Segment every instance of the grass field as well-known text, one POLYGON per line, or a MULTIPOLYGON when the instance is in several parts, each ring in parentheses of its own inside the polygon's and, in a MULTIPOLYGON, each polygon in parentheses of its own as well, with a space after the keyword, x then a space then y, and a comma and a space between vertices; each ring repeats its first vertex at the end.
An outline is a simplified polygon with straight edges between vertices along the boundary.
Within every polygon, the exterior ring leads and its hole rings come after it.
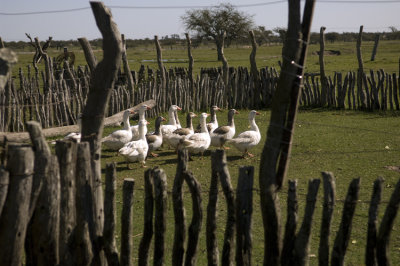
MULTIPOLYGON (((321 177, 321 171, 332 171, 336 179, 336 204, 332 223, 331 238, 332 243, 339 226, 343 204, 350 181, 354 178, 361 177, 360 197, 353 223, 353 228, 346 258, 346 265, 364 265, 364 253, 366 241, 368 210, 374 180, 379 176, 385 178, 382 201, 387 202, 399 178, 399 172, 389 171, 385 166, 400 166, 400 138, 398 126, 399 113, 388 113, 384 114, 326 110, 304 110, 299 112, 295 131, 291 161, 287 178, 298 180, 299 228, 303 217, 308 180, 321 177)), ((258 182, 258 173, 260 157, 271 112, 263 110, 256 120, 262 135, 262 141, 253 151, 256 156, 250 159, 241 159, 241 153, 233 148, 227 151, 228 165, 235 191, 238 177, 238 166, 243 165, 251 165, 255 167, 253 202, 253 259, 254 265, 262 265, 263 253, 263 230, 259 203, 258 182)), ((134 250, 136 259, 143 228, 144 176, 144 169, 137 164, 131 164, 133 170, 127 169, 122 157, 116 157, 114 152, 104 150, 102 164, 117 162, 118 190, 118 203, 122 202, 122 183, 124 178, 135 178, 134 229, 134 250)), ((189 168, 202 186, 204 216, 198 256, 198 265, 206 265, 205 232, 205 212, 207 206, 211 172, 211 162, 209 152, 203 160, 196 156, 189 164, 189 168)), ((168 191, 172 192, 177 160, 177 155, 171 150, 165 148, 159 152, 160 157, 147 160, 148 169, 159 165, 168 174, 168 191)), ((310 254, 318 255, 319 234, 323 199, 323 190, 320 186, 314 217, 310 254)), ((170 266, 174 228, 172 202, 172 195, 168 194, 168 218, 166 252, 166 264, 170 266)), ((397 218, 393 229, 391 241, 391 257, 393 265, 400 264, 400 236, 397 232, 400 228, 400 218, 397 218)), ((226 210, 223 194, 220 192, 219 205, 218 228, 220 251, 222 251, 223 232, 225 224, 226 210)), ((235 116, 237 134, 247 129, 247 110, 240 110, 240 114, 235 116)), ((286 214, 287 181, 280 194, 283 218, 286 214)), ((186 186, 185 205, 187 216, 187 224, 191 218, 191 199, 186 186)), ((227 120, 227 110, 218 114, 219 124, 224 125, 227 120)), ((317 264, 317 257, 310 257, 311 266, 317 264)), ((382 216, 386 203, 380 207, 380 217, 382 216)), ((116 128, 106 128, 106 135, 116 128)), ((154 127, 154 121, 151 120, 149 131, 154 127)), ((184 121, 184 114, 181 114, 181 121, 184 121)))
MULTIPOLYGON (((377 70, 382 69, 389 73, 395 72, 399 72, 400 41, 380 41, 375 61, 370 61, 373 46, 373 42, 362 42, 362 52, 365 70, 369 72, 369 69, 377 70)), ((326 43, 325 50, 338 50, 342 54, 338 56, 330 55, 325 56, 325 66, 327 74, 332 76, 334 72, 346 73, 349 71, 357 71, 358 65, 356 54, 356 42, 338 42, 336 43, 326 43)), ((148 66, 154 69, 158 69, 156 51, 154 46, 147 47, 131 48, 127 50, 128 59, 131 70, 139 70, 141 64, 148 66)), ((194 65, 194 73, 199 73, 200 68, 216 67, 221 65, 221 62, 217 61, 217 53, 214 45, 210 44, 210 46, 193 49, 194 65)), ((262 46, 258 48, 256 59, 258 68, 271 67, 279 68, 278 61, 281 60, 282 45, 276 45, 274 46, 262 46)), ((167 69, 171 67, 188 67, 187 49, 183 46, 175 47, 163 47, 163 55, 164 63, 167 69)), ((233 46, 225 49, 225 55, 230 66, 234 67, 241 66, 250 67, 249 57, 251 50, 251 46, 241 47, 233 46)), ((305 72, 319 72, 319 58, 315 51, 319 51, 319 44, 311 44, 309 47, 305 72)), ((18 68, 21 67, 25 72, 27 65, 31 64, 33 56, 31 47, 21 51, 17 51, 19 60, 18 64, 13 69, 14 75, 18 75, 18 68)), ((76 59, 75 66, 82 65, 86 65, 82 49, 73 48, 69 50, 76 54, 76 59)), ((50 47, 48 53, 51 57, 55 57, 62 52, 50 47)), ((102 50, 94 48, 96 57, 99 61, 102 57, 102 50)))
MULTIPOLYGON (((346 195, 348 186, 353 178, 361 177, 360 200, 356 208, 351 237, 345 261, 347 265, 363 265, 366 240, 368 209, 374 180, 380 175, 385 179, 382 202, 387 202, 400 176, 399 172, 388 170, 386 166, 400 166, 400 149, 399 112, 373 113, 320 109, 300 110, 297 118, 288 178, 298 180, 299 210, 299 227, 303 217, 308 179, 321 177, 321 171, 330 171, 334 173, 336 180, 337 201, 333 218, 331 242, 332 244, 340 223, 343 201, 346 195)), ((261 110, 262 115, 256 118, 262 135, 262 142, 253 152, 256 156, 250 159, 242 159, 239 152, 233 148, 226 152, 233 185, 236 190, 239 165, 253 165, 255 168, 253 228, 253 265, 261 265, 263 258, 263 230, 259 203, 258 182, 258 173, 260 157, 265 138, 270 116, 270 110, 261 110)), ((127 169, 122 157, 117 157, 114 152, 104 150, 102 156, 103 169, 106 163, 117 162, 118 188, 118 214, 121 214, 122 188, 123 178, 135 178, 134 213, 134 257, 136 258, 143 228, 144 176, 144 169, 137 164, 132 164, 133 170, 127 169)), ((399 72, 400 41, 381 41, 375 62, 369 60, 373 46, 373 42, 363 42, 362 49, 365 69, 384 70, 389 73, 399 72)), ((326 43, 326 49, 340 50, 341 56, 325 56, 325 63, 328 76, 336 72, 357 71, 356 43, 326 43)), ((210 157, 208 153, 203 160, 195 156, 189 167, 203 187, 203 211, 205 216, 211 173, 210 157)), ((138 70, 141 64, 158 69, 155 48, 150 46, 127 50, 131 70, 138 70)), ((172 191, 173 179, 175 175, 177 156, 172 150, 163 149, 159 153, 161 157, 149 159, 146 164, 150 167, 160 166, 168 174, 168 191, 172 191)), ((282 46, 264 46, 257 49, 257 63, 259 68, 268 66, 279 68, 278 62, 281 58, 282 46)), ((216 51, 213 46, 194 49, 195 73, 199 73, 199 68, 216 67, 222 64, 216 60, 216 51)), ((163 47, 163 56, 166 67, 187 67, 187 50, 183 47, 163 47)), ((320 185, 313 224, 310 254, 318 255, 319 234, 322 208, 323 191, 320 185)), ((224 50, 230 66, 242 66, 249 67, 250 47, 231 47, 224 50)), ((393 265, 400 265, 400 218, 396 217, 391 239, 391 257, 393 265)), ((169 193, 168 220, 165 264, 170 266, 174 226, 171 195, 169 193)), ((226 208, 222 192, 220 192, 218 226, 220 253, 222 249, 223 233, 225 224, 226 208)), ((315 52, 319 50, 319 45, 311 44, 305 72, 319 72, 318 56, 315 52)), ((198 253, 198 265, 206 265, 205 228, 205 217, 204 218, 198 253)), ((18 52, 19 64, 12 69, 17 76, 19 66, 26 70, 26 66, 31 62, 33 54, 27 50, 18 52)), ((246 130, 248 110, 239 110, 240 114, 235 117, 237 133, 246 130)), ((280 194, 283 217, 285 222, 287 183, 286 181, 280 194)), ((185 193, 185 204, 188 224, 191 217, 191 199, 189 193, 185 193)), ((77 56, 75 65, 87 65, 80 49, 74 51, 77 56)), ((226 123, 227 110, 217 115, 220 125, 226 123)), ((49 49, 50 56, 55 57, 61 52, 54 49, 49 49)), ((311 256, 310 265, 318 265, 317 257, 311 256)), ((382 204, 379 214, 381 219, 386 204, 382 204)), ((108 134, 117 128, 106 128, 104 134, 108 134)), ((95 50, 96 55, 99 60, 102 55, 100 50, 95 50)), ((155 121, 149 118, 151 131, 155 121)), ((184 121, 185 114, 180 114, 180 120, 184 121)))

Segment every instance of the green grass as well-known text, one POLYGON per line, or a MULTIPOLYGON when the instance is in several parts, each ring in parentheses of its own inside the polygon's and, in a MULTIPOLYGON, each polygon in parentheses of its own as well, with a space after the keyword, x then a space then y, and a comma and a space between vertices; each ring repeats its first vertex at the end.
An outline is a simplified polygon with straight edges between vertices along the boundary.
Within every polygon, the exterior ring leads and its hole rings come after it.
MULTIPOLYGON (((350 181, 354 178, 361 177, 360 194, 353 223, 353 228, 346 258, 346 265, 357 265, 364 264, 364 249, 365 251, 369 202, 372 192, 373 182, 379 175, 385 179, 382 195, 382 201, 387 202, 399 178, 399 173, 388 170, 384 166, 400 166, 400 138, 398 126, 399 113, 369 113, 327 110, 304 110, 299 112, 294 135, 292 155, 288 173, 288 179, 298 179, 299 227, 303 218, 308 179, 321 177, 321 171, 332 171, 336 179, 336 205, 332 223, 331 238, 332 243, 339 226, 343 204, 350 181)), ((226 152, 233 186, 236 191, 238 167, 242 165, 253 165, 255 169, 253 203, 253 265, 262 264, 263 256, 263 231, 259 201, 258 171, 261 152, 263 147, 271 111, 261 111, 262 115, 255 118, 262 134, 262 142, 252 151, 256 156, 250 159, 241 159, 241 153, 233 148, 226 152)), ((117 162, 118 196, 118 207, 122 207, 122 183, 124 178, 135 178, 134 225, 134 257, 136 258, 143 228, 144 176, 144 169, 137 164, 132 164, 133 170, 127 169, 122 157, 116 157, 115 152, 103 151, 103 165, 113 161, 117 162)), ((210 157, 208 153, 203 160, 196 156, 189 164, 190 169, 202 187, 204 217, 198 253, 198 265, 206 265, 205 231, 206 211, 211 172, 210 157)), ((171 150, 165 148, 159 151, 160 157, 147 160, 148 169, 159 165, 168 175, 168 191, 171 192, 176 169, 177 155, 171 150)), ((319 234, 321 219, 323 196, 322 186, 320 186, 314 217, 310 250, 310 254, 318 255, 319 234)), ((174 219, 172 205, 172 195, 168 194, 168 219, 165 265, 171 265, 171 259, 174 225, 174 219)), ((397 218, 393 230, 391 240, 391 258, 394 266, 400 263, 400 251, 399 218, 397 218)), ((221 191, 218 206, 218 239, 221 253, 226 214, 226 208, 222 191, 221 191)), ((247 129, 247 110, 240 110, 240 114, 235 116, 237 134, 247 129)), ((185 206, 187 214, 186 222, 190 224, 191 214, 191 197, 185 185, 185 206)), ((280 196, 284 223, 286 214, 287 181, 285 183, 280 196)), ((218 120, 221 126, 227 122, 227 111, 218 114, 218 120)), ((381 219, 387 203, 381 205, 379 214, 381 219)), ((317 256, 309 259, 311 265, 317 265, 317 256)), ((116 128, 105 128, 106 135, 116 128)), ((149 130, 155 125, 153 119, 148 119, 151 123, 149 130)), ((184 114, 180 114, 180 121, 184 121, 184 114)))

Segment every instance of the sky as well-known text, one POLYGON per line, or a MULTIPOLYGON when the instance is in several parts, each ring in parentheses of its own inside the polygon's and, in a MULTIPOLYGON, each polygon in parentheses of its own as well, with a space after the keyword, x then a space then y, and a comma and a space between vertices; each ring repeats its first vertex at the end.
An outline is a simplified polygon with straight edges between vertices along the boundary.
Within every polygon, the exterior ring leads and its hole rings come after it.
MULTIPOLYGON (((183 38, 185 31, 181 18, 185 11, 195 8, 213 6, 220 3, 231 3, 240 11, 252 16, 256 26, 264 26, 267 30, 272 30, 277 27, 287 27, 288 5, 287 1, 279 0, 247 0, 213 1, 174 0, 164 1, 158 0, 136 1, 110 0, 103 1, 106 6, 110 7, 113 17, 121 33, 125 34, 127 39, 134 39, 153 38, 156 34, 160 38, 167 35, 178 34, 183 38)), ((0 0, 0 37, 5 41, 28 41, 25 35, 26 32, 44 42, 50 35, 55 40, 75 40, 81 37, 85 37, 90 40, 102 37, 97 27, 88 1, 70 0, 66 1, 56 0, 0 0), (39 14, 24 14, 20 13, 44 12, 39 14), (53 12, 69 10, 69 12, 53 12)), ((364 32, 389 32, 391 26, 400 30, 400 20, 398 14, 400 10, 400 0, 317 0, 315 6, 312 27, 312 32, 319 32, 320 26, 326 26, 326 32, 358 32, 360 26, 364 25, 364 32)))

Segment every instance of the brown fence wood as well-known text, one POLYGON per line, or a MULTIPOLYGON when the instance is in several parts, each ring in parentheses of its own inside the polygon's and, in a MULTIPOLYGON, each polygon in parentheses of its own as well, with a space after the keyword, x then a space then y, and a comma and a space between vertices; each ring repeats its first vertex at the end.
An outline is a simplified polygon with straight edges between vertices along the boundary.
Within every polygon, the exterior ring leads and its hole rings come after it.
POLYGON ((135 181, 132 179, 124 179, 123 188, 123 205, 121 217, 121 265, 133 265, 132 254, 132 246, 133 240, 132 236, 133 228, 133 209, 134 187, 135 181))
POLYGON ((297 180, 289 180, 288 190, 287 207, 287 218, 285 228, 285 233, 283 243, 281 264, 282 266, 289 265, 293 265, 293 254, 296 236, 296 231, 298 216, 298 210, 297 187, 297 180))
POLYGON ((6 199, 8 190, 9 182, 9 172, 4 169, 2 164, 0 167, 0 218, 6 199))

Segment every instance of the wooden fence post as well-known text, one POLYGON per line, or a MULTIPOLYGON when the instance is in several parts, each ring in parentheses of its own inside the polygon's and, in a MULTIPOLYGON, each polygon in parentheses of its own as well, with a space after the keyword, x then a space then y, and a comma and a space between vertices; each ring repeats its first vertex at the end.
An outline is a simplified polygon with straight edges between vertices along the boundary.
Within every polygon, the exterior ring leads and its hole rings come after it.
POLYGON ((237 219, 236 224, 236 230, 237 234, 236 239, 236 253, 235 257, 236 265, 251 265, 252 251, 252 237, 251 233, 252 223, 253 201, 253 190, 254 168, 253 166, 240 166, 239 169, 239 176, 236 193, 236 215, 237 219))
MULTIPOLYGON (((185 33, 186 38, 187 42, 188 54, 188 62, 189 60, 188 67, 188 74, 190 85, 190 89, 192 97, 193 99, 194 95, 194 87, 193 74, 193 70, 194 60, 191 49, 192 49, 192 43, 190 37, 188 33, 185 33)), ((193 105, 191 110, 196 110, 194 106, 193 105)))
POLYGON ((153 170, 149 169, 145 172, 144 179, 145 183, 144 184, 145 195, 144 210, 144 229, 142 238, 140 243, 139 250, 139 255, 138 265, 143 266, 147 266, 149 249, 153 233, 153 211, 154 207, 153 184, 153 178, 152 174, 153 170))
MULTIPOLYGON (((116 211, 116 201, 115 197, 117 173, 116 172, 116 163, 111 163, 106 165, 105 186, 104 212, 105 213, 104 226, 104 234, 103 232, 104 240, 104 248, 107 259, 108 265, 113 266, 119 266, 119 260, 118 251, 116 245, 115 235, 116 219, 117 216, 116 211)), ((123 239, 123 237, 120 238, 123 239)))
POLYGON ((11 71, 11 68, 13 64, 17 63, 17 56, 12 50, 5 48, 1 48, 0 51, 0 93, 2 93, 9 79, 11 71))
POLYGON ((329 243, 330 235, 331 221, 333 213, 335 202, 335 193, 336 195, 335 186, 335 181, 333 173, 329 172, 322 172, 324 193, 324 199, 322 215, 322 219, 320 233, 320 239, 318 252, 319 256, 318 257, 319 265, 323 266, 329 264, 329 243))
POLYGON ((130 93, 130 99, 131 105, 134 105, 135 101, 135 86, 131 71, 129 65, 127 57, 126 48, 126 43, 124 34, 122 34, 121 37, 123 49, 122 50, 122 62, 124 70, 124 73, 126 77, 127 81, 128 89, 130 93))
POLYGON ((121 217, 121 265, 133 265, 132 254, 132 242, 133 238, 132 233, 133 227, 132 229, 133 221, 133 207, 134 187, 135 181, 132 179, 124 179, 123 188, 123 205, 121 217))
POLYGON ((80 37, 82 38, 78 38, 78 40, 80 44, 82 47, 85 57, 87 63, 91 72, 92 74, 97 64, 97 60, 94 54, 90 44, 88 40, 84 37, 80 37))
POLYGON ((59 241, 60 253, 59 251, 60 261, 65 265, 73 265, 73 260, 71 252, 71 247, 74 235, 73 233, 76 226, 76 185, 76 178, 75 180, 76 172, 77 148, 77 143, 72 141, 57 141, 56 146, 56 154, 58 158, 60 173, 60 183, 61 187, 60 196, 60 230, 59 241))
POLYGON ((289 180, 288 192, 287 205, 287 219, 285 229, 285 234, 283 243, 281 264, 282 266, 293 265, 293 261, 294 249, 296 237, 296 231, 298 216, 298 210, 297 187, 297 180, 289 180))
POLYGON ((29 218, 27 214, 29 213, 31 194, 34 165, 34 154, 30 146, 24 145, 17 145, 9 144, 7 154, 7 164, 6 168, 10 176, 7 196, 0 219, 0 265, 22 265, 22 256, 24 249, 24 244, 29 218))
POLYGON ((373 192, 371 198, 370 209, 369 207, 368 225, 367 240, 365 256, 365 265, 369 266, 373 266, 377 265, 377 258, 376 254, 377 246, 377 240, 378 208, 381 200, 381 196, 382 188, 383 178, 379 177, 381 178, 376 179, 374 183, 373 192))
POLYGON ((8 190, 9 182, 9 172, 4 169, 2 165, 0 165, 0 218, 6 199, 8 190))
POLYGON ((199 182, 194 178, 193 174, 189 171, 184 171, 183 173, 185 181, 187 183, 192 196, 192 212, 193 214, 191 222, 188 229, 188 240, 185 259, 185 265, 196 265, 196 256, 199 237, 201 231, 203 216, 202 202, 201 191, 201 186, 199 182))
POLYGON ((154 262, 154 265, 160 265, 160 266, 164 264, 165 241, 165 237, 167 208, 167 177, 164 171, 157 167, 153 169, 154 186, 155 206, 155 214, 154 219, 155 221, 154 226, 155 230, 154 245, 154 254, 153 258, 154 262))
POLYGON ((324 60, 325 44, 325 37, 324 32, 326 29, 325 27, 321 27, 320 30, 320 47, 319 58, 320 72, 321 92, 321 106, 325 106, 327 102, 328 88, 327 78, 325 74, 325 64, 324 60))
POLYGON ((253 78, 254 86, 254 108, 260 108, 261 106, 261 85, 259 72, 257 68, 256 60, 257 44, 255 38, 254 32, 251 30, 249 33, 252 46, 252 50, 250 56, 250 70, 252 74, 253 78))
MULTIPOLYGON (((157 56, 157 60, 159 68, 160 74, 160 78, 162 94, 162 98, 165 99, 166 99, 167 93, 167 86, 165 69, 162 60, 162 52, 160 44, 157 35, 155 35, 154 38, 156 48, 157 56)), ((160 104, 162 105, 162 110, 166 110, 167 106, 167 105, 166 101, 162 101, 160 104)))
POLYGON ((361 24, 360 28, 356 46, 358 63, 357 82, 357 88, 358 90, 357 97, 360 101, 361 106, 359 106, 359 108, 364 109, 366 108, 366 100, 365 93, 363 89, 362 74, 363 76, 364 71, 362 55, 361 51, 362 35, 363 31, 363 27, 361 24))
POLYGON ((337 233, 332 251, 331 258, 331 265, 343 265, 346 252, 351 232, 352 225, 352 221, 354 214, 357 202, 360 185, 360 177, 351 181, 346 197, 343 209, 342 218, 339 229, 337 233))
POLYGON ((389 202, 387 206, 379 228, 377 239, 377 247, 376 252, 378 265, 390 265, 389 248, 389 243, 390 237, 392 230, 393 224, 397 214, 400 204, 400 182, 399 180, 393 192, 389 202))
POLYGON ((308 191, 306 201, 307 201, 305 211, 303 222, 296 237, 295 243, 294 256, 293 255, 295 265, 308 265, 309 261, 309 255, 308 257, 309 249, 309 243, 311 236, 311 230, 313 215, 315 208, 320 181, 319 179, 314 179, 309 181, 308 187, 308 191))
POLYGON ((175 176, 172 195, 173 199, 173 205, 175 225, 174 235, 174 239, 172 253, 172 265, 182 265, 184 260, 184 255, 185 251, 184 246, 186 235, 185 211, 183 203, 183 193, 182 188, 184 180, 183 172, 187 170, 188 156, 189 158, 188 152, 186 149, 178 151, 178 163, 175 176))
POLYGON ((375 59, 375 58, 377 51, 378 46, 380 38, 380 34, 376 34, 375 37, 373 50, 371 56, 371 61, 374 61, 375 59))

